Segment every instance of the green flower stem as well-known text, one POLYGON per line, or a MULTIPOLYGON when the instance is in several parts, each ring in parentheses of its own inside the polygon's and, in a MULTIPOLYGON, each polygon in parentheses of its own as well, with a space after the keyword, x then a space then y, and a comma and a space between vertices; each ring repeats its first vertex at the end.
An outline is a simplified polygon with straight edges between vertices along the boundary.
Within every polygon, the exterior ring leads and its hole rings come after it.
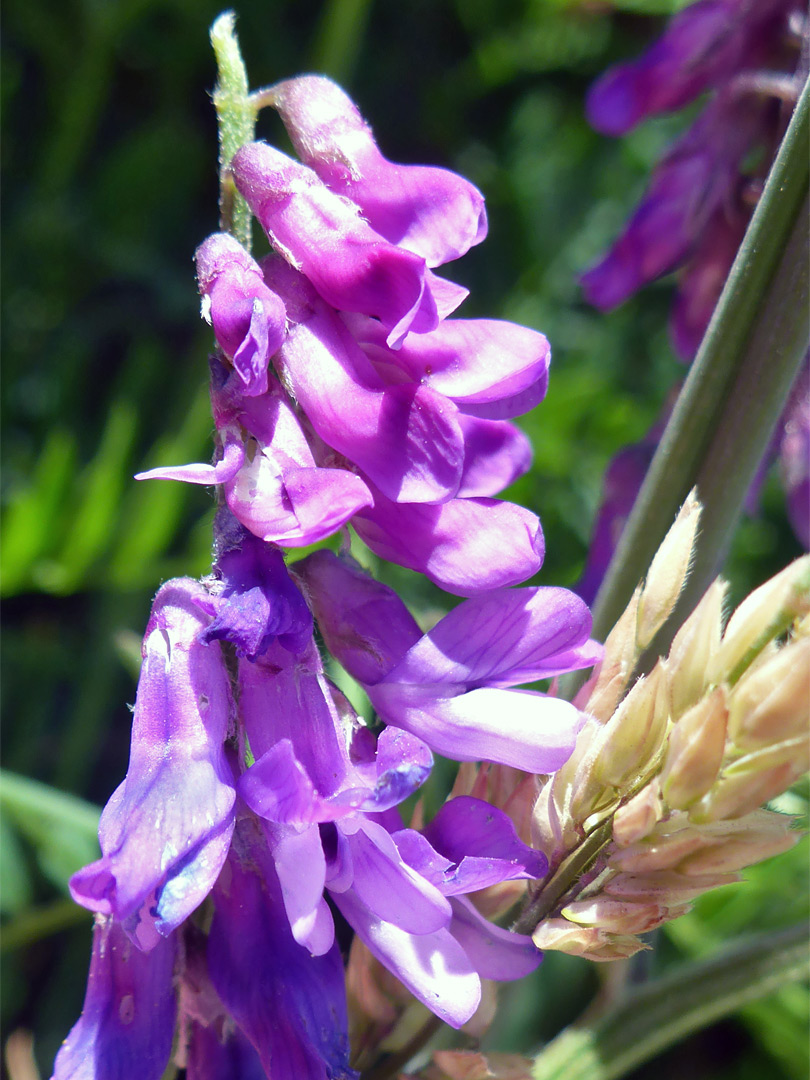
POLYGON ((235 32, 235 15, 229 11, 220 15, 211 27, 210 36, 218 67, 218 81, 213 97, 218 120, 220 155, 220 226, 223 231, 231 232, 247 250, 251 251, 251 212, 245 200, 236 190, 229 169, 232 158, 239 148, 254 139, 257 110, 249 95, 247 75, 235 32))
POLYGON ((783 931, 757 936, 708 960, 686 964, 670 974, 634 989, 616 1006, 591 1025, 566 1029, 536 1058, 532 1072, 533 1080, 617 1080, 680 1040, 791 982, 806 977, 808 968, 808 929, 802 924, 783 931))
POLYGON ((711 323, 657 451, 594 606, 594 634, 601 640, 616 622, 690 489, 695 485, 705 509, 692 572, 675 612, 656 641, 659 651, 669 644, 676 628, 717 573, 739 519, 743 503, 785 403, 808 344, 808 182, 810 175, 809 96, 805 87, 711 323))
POLYGON ((90 922, 91 913, 68 898, 64 898, 34 908, 24 912, 4 924, 2 936, 0 940, 0 952, 6 953, 22 948, 51 935, 90 922))

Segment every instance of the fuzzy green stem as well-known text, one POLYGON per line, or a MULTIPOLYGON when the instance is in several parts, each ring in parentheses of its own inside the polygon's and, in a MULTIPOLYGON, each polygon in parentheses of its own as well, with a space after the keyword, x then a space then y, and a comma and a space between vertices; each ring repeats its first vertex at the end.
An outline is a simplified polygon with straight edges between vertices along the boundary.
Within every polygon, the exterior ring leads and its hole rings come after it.
POLYGON ((249 95, 247 75, 235 32, 235 15, 229 10, 220 15, 211 27, 210 36, 218 67, 218 81, 212 96, 218 120, 220 181, 220 226, 222 230, 232 233, 247 250, 251 251, 251 212, 245 200, 236 190, 229 168, 232 158, 241 146, 253 141, 257 110, 249 95))
POLYGON ((617 1080, 677 1042, 790 982, 806 977, 808 964, 807 929, 803 924, 780 932, 766 934, 739 944, 709 960, 685 964, 676 971, 632 991, 619 1004, 590 1026, 570 1027, 548 1045, 536 1059, 532 1073, 534 1080, 617 1080))
POLYGON ((784 405, 807 347, 810 304, 808 297, 808 180, 810 176, 809 95, 805 87, 700 350, 671 417, 594 606, 594 634, 601 640, 616 622, 690 489, 695 485, 705 509, 692 572, 675 611, 656 642, 658 652, 669 644, 676 628, 710 583, 727 551, 746 496, 784 405))

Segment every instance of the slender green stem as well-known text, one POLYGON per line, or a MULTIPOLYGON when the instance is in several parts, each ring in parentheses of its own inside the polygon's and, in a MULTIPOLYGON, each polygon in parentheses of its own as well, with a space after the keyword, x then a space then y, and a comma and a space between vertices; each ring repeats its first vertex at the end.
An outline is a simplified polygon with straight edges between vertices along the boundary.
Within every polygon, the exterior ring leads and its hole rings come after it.
POLYGON ((618 1080, 674 1043, 784 986, 808 975, 808 930, 804 924, 779 932, 758 936, 705 961, 689 963, 653 982, 644 984, 626 995, 620 1003, 590 1026, 569 1027, 536 1058, 532 1074, 535 1080, 618 1080))
POLYGON ((89 911, 66 898, 33 908, 20 914, 4 925, 0 946, 0 952, 9 952, 26 946, 43 938, 84 923, 89 923, 91 916, 89 911))
POLYGON ((690 489, 695 485, 705 510, 691 575, 674 614, 655 644, 665 648, 677 627, 716 574, 733 535, 745 497, 771 437, 807 347, 810 304, 808 297, 808 179, 810 174, 809 97, 806 85, 696 360, 677 403, 594 606, 594 633, 602 639, 618 618, 690 489))
POLYGON ((220 201, 220 227, 225 231, 231 232, 247 250, 251 250, 251 212, 246 202, 236 190, 229 169, 232 158, 239 148, 254 139, 257 106, 250 99, 247 75, 235 32, 235 15, 229 11, 220 15, 211 27, 210 36, 218 67, 218 81, 213 97, 219 127, 220 201))

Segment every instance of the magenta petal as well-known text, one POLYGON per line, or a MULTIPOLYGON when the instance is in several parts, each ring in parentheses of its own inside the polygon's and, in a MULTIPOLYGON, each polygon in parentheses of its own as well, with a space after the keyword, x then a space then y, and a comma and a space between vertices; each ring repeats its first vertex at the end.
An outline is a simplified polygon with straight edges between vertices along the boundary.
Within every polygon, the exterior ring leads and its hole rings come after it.
POLYGON ((372 791, 359 807, 362 811, 379 813, 398 805, 421 786, 427 779, 432 769, 433 759, 431 752, 424 742, 407 732, 394 728, 384 728, 379 737, 375 764, 377 772, 376 782, 372 791))
MULTIPOLYGON (((355 821, 356 831, 348 834, 349 822, 343 822, 337 827, 347 839, 351 852, 353 875, 351 888, 361 903, 377 916, 408 932, 420 934, 432 932, 448 925, 451 915, 450 904, 435 887, 403 861, 389 833, 380 825, 367 819, 355 821)), ((329 889, 336 888, 333 882, 329 889)))
POLYGON ((440 318, 424 258, 389 243, 376 233, 350 204, 323 185, 314 172, 266 144, 256 142, 242 147, 231 161, 236 185, 261 223, 273 246, 304 274, 328 303, 339 310, 362 312, 379 318, 389 332, 389 341, 396 347, 410 330, 423 333, 437 327, 440 318))
POLYGON ((473 185, 452 172, 439 168, 399 165, 389 162, 379 152, 370 129, 348 96, 334 83, 322 76, 302 76, 275 85, 273 99, 301 159, 314 170, 330 188, 354 202, 375 231, 388 240, 424 257, 430 267, 461 257, 470 247, 482 241, 487 233, 483 196, 473 185))
POLYGON ((242 392, 251 397, 267 392, 268 382, 267 375, 269 360, 283 342, 285 330, 285 311, 283 303, 264 283, 259 266, 233 236, 223 233, 211 235, 198 249, 195 254, 200 292, 203 297, 203 312, 211 321, 220 347, 232 361, 242 383, 242 392))
POLYGON ((380 716, 387 722, 401 727, 422 739, 436 752, 452 759, 463 761, 493 761, 538 774, 550 773, 561 767, 571 755, 581 722, 581 714, 567 702, 529 691, 482 688, 454 696, 438 697, 436 688, 384 683, 369 688, 369 695, 380 716))
POLYGON ((385 677, 385 683, 431 684, 472 689, 480 685, 512 686, 548 678, 577 668, 593 666, 601 656, 601 646, 590 640, 591 618, 588 608, 576 594, 560 588, 525 588, 512 590, 503 589, 467 600, 453 609, 413 646, 399 663, 385 677))
POLYGON ((122 923, 138 913, 147 898, 157 893, 147 917, 164 937, 192 912, 211 888, 224 860, 233 823, 234 779, 223 748, 232 713, 229 678, 218 645, 203 646, 198 639, 208 620, 202 609, 210 597, 198 582, 179 578, 164 585, 156 596, 144 641, 144 659, 134 713, 130 762, 126 777, 103 811, 99 830, 102 858, 74 876, 71 887, 75 900, 92 910, 112 914, 122 923))
POLYGON ((480 1001, 480 981, 474 966, 461 946, 446 928, 425 934, 411 934, 377 917, 350 891, 334 895, 334 902, 368 948, 409 990, 433 1012, 452 1027, 459 1028, 472 1017, 480 1001))
POLYGON ((522 978, 536 969, 542 959, 542 954, 533 943, 531 937, 505 930, 489 922, 464 898, 456 897, 452 899, 453 915, 450 931, 462 947, 477 971, 484 978, 506 981, 522 978))
POLYGON ((311 289, 304 278, 278 260, 265 260, 266 279, 284 296, 293 322, 280 355, 283 376, 322 441, 359 466, 383 492, 396 501, 437 502, 453 496, 458 488, 464 455, 463 436, 454 404, 420 383, 386 385, 339 318, 311 289))
POLYGON ((327 953, 334 943, 334 925, 328 907, 323 900, 326 866, 319 829, 314 825, 299 830, 294 827, 267 823, 264 827, 280 885, 284 904, 293 937, 313 955, 319 956, 327 953))
POLYGON ((350 1068, 343 966, 336 946, 323 956, 312 956, 294 940, 290 931, 274 866, 253 820, 243 819, 235 833, 233 851, 214 891, 215 912, 208 943, 208 961, 211 980, 226 1009, 256 1049, 266 1072, 276 1080, 353 1080, 357 1076, 350 1068))
POLYGON ((179 466, 160 467, 135 474, 135 480, 161 479, 182 481, 206 486, 227 483, 235 477, 242 466, 245 458, 245 450, 241 438, 233 429, 228 429, 223 432, 223 454, 221 460, 214 465, 194 464, 179 466))
POLYGON ((523 507, 489 498, 454 499, 441 505, 393 503, 374 491, 375 507, 364 509, 355 516, 352 523, 361 539, 381 558, 423 573, 438 586, 457 595, 468 596, 524 581, 539 569, 543 562, 544 544, 539 518, 523 507))
POLYGON ((550 351, 546 338, 540 333, 514 323, 494 320, 445 320, 430 334, 409 336, 400 349, 395 351, 386 348, 384 331, 376 321, 363 316, 347 315, 345 319, 352 332, 375 364, 394 365, 414 381, 422 381, 438 392, 454 400, 465 411, 497 419, 518 415, 534 407, 543 397, 547 388, 550 351))
MULTIPOLYGON (((436 851, 455 864, 452 873, 445 876, 444 886, 438 886, 445 895, 471 892, 505 880, 542 878, 547 872, 548 862, 543 853, 530 848, 519 839, 512 821, 504 812, 479 799, 461 795, 446 802, 424 831, 424 835, 436 851)), ((394 837, 398 847, 400 833, 394 837)))
POLYGON ((82 1014, 61 1046, 54 1064, 53 1080, 160 1080, 171 1053, 175 1014, 175 998, 173 982, 175 938, 162 941, 148 954, 140 951, 114 920, 97 916, 93 933, 93 948, 86 993, 82 1014))
POLYGON ((794 385, 782 421, 784 426, 779 451, 781 472, 787 497, 788 514, 796 536, 805 549, 810 549, 810 371, 805 363, 794 385))
POLYGON ((498 494, 518 478, 527 472, 531 465, 533 450, 530 440, 520 429, 507 421, 479 419, 475 417, 462 415, 460 419, 465 441, 465 452, 464 465, 458 497, 490 497, 498 494))
POLYGON ((373 579, 351 560, 340 558, 328 550, 321 550, 294 564, 293 571, 304 582, 327 648, 354 678, 365 684, 378 682, 422 636, 420 628, 402 601, 391 588, 373 579))

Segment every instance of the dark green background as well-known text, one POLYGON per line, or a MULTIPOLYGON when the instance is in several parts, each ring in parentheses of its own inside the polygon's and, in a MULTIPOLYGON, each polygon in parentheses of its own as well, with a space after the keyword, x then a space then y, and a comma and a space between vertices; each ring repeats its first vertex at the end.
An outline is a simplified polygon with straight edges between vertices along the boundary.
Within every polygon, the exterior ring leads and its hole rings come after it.
MULTIPOLYGON (((130 480, 139 468, 208 458, 212 428, 206 394, 208 333, 200 318, 191 257, 197 244, 217 226, 216 128, 209 96, 215 75, 207 28, 222 8, 208 0, 5 0, 4 19, 3 472, 3 758, 5 768, 101 805, 125 774, 139 640, 156 587, 169 576, 207 571, 213 503, 207 489, 130 480)), ((661 148, 685 124, 685 117, 663 118, 616 142, 590 132, 583 115, 584 90, 608 62, 637 54, 658 31, 667 1, 608 4, 557 0, 287 0, 246 0, 238 10, 241 41, 253 87, 305 71, 323 71, 341 81, 371 121, 383 151, 394 160, 443 164, 465 172, 487 195, 491 236, 449 272, 473 291, 461 314, 510 317, 546 332, 554 354, 548 400, 522 422, 536 444, 536 464, 511 495, 541 514, 548 544, 541 583, 572 585, 581 571, 605 465, 617 448, 644 435, 682 370, 665 335, 672 283, 659 283, 607 317, 583 303, 576 277, 616 235, 661 148)), ((3 834, 3 1027, 33 1029, 43 1073, 80 1009, 89 947, 89 919, 64 899, 66 876, 95 852, 83 812, 14 810, 7 797, 3 834)), ((640 1076, 745 1079, 806 1076, 806 987, 795 988, 693 1041, 640 1076)), ((734 933, 796 921, 806 909, 805 852, 796 851, 755 872, 752 886, 711 897, 664 938, 648 966, 703 952, 734 933)), ((596 980, 588 964, 550 956, 529 988, 510 989, 506 1023, 492 1035, 499 1048, 527 1050, 578 1014, 596 980)), ((742 525, 729 570, 736 598, 797 554, 774 479, 766 484, 760 514, 742 525)), ((416 609, 443 602, 411 574, 392 574, 416 609)), ((280 124, 262 116, 259 134, 281 140, 280 124)))

